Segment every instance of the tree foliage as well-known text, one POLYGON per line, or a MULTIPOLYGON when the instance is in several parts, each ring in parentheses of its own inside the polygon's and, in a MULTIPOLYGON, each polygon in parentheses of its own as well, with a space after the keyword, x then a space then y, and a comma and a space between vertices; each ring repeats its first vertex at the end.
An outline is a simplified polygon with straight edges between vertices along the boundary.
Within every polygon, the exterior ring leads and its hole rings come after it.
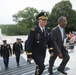
MULTIPOLYGON (((30 29, 31 28, 35 27, 37 24, 36 15, 40 12, 36 9, 31 7, 28 7, 24 9, 19 11, 19 12, 13 15, 13 20, 17 23, 15 25, 9 24, 11 25, 7 24, 9 25, 0 25, 1 30, 2 28, 2 33, 6 35, 23 35, 28 34, 28 33, 30 29)), ((49 16, 48 14, 48 22, 47 26, 49 26, 51 28, 55 27, 56 25, 57 27, 58 22, 57 24, 57 19, 61 16, 65 16, 66 17, 68 21, 68 26, 67 24, 66 30, 67 32, 72 31, 76 31, 76 11, 72 9, 72 5, 70 1, 68 1, 62 0, 62 1, 56 4, 55 5, 52 10, 52 12, 48 12, 49 16)), ((40 10, 43 11, 45 10, 40 10)))
POLYGON ((38 12, 35 8, 28 7, 26 8, 25 9, 18 12, 17 14, 13 15, 14 20, 17 24, 19 34, 27 34, 27 32, 28 32, 30 28, 35 27, 36 23, 36 18, 35 18, 38 12))
POLYGON ((62 1, 58 3, 53 7, 52 11, 49 16, 49 21, 48 19, 49 23, 50 24, 48 25, 53 27, 57 25, 58 23, 57 24, 57 19, 61 16, 65 16, 67 18, 68 22, 67 29, 66 27, 67 31, 71 30, 69 29, 76 30, 76 24, 75 26, 76 22, 76 11, 72 9, 72 5, 70 1, 66 1, 62 0, 62 1))
POLYGON ((10 24, 12 25, 7 24, 9 25, 0 25, 0 26, 2 33, 2 34, 9 35, 17 35, 17 26, 15 25, 10 24))

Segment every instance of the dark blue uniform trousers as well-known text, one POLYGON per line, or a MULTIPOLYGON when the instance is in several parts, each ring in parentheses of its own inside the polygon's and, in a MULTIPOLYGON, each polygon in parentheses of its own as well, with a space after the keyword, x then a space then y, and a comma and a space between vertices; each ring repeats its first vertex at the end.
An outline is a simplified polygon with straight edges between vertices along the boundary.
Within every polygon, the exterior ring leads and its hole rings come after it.
POLYGON ((45 68, 44 61, 45 57, 41 55, 36 55, 38 56, 34 56, 34 58, 33 58, 36 64, 36 68, 35 75, 41 75, 43 72, 45 68))
POLYGON ((6 68, 8 67, 9 59, 9 55, 3 55, 4 64, 6 68))

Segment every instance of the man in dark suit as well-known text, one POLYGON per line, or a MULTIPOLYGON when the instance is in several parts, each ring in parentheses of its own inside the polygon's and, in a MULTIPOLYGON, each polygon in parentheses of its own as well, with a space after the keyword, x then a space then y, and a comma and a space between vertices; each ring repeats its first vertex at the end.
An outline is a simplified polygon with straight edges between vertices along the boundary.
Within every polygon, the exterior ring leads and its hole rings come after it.
POLYGON ((31 61, 33 59, 34 60, 36 64, 36 68, 35 75, 41 75, 45 68, 44 61, 46 54, 46 50, 48 46, 50 52, 52 52, 53 49, 51 44, 50 35, 49 29, 46 27, 45 26, 47 23, 47 18, 48 20, 47 13, 46 12, 42 12, 38 14, 37 17, 36 17, 39 23, 39 24, 36 28, 32 28, 30 31, 30 32, 28 36, 26 48, 28 60, 31 61))
POLYGON ((3 40, 3 44, 1 46, 1 56, 2 56, 4 61, 5 69, 6 71, 8 69, 9 57, 9 55, 12 55, 11 47, 8 43, 7 45, 7 40, 3 40))
POLYGON ((70 56, 69 58, 68 52, 64 46, 63 44, 64 42, 64 38, 65 34, 64 29, 66 27, 67 21, 66 17, 62 16, 58 18, 58 26, 54 27, 51 32, 51 37, 53 38, 51 38, 53 42, 54 50, 53 49, 54 55, 50 57, 49 64, 49 69, 48 70, 50 74, 51 75, 53 74, 52 69, 55 61, 57 57, 57 56, 62 59, 62 61, 60 65, 57 70, 61 72, 62 74, 66 74, 67 75, 66 71, 65 73, 64 70, 64 69, 66 65, 69 60, 70 56))
POLYGON ((17 38, 17 43, 16 41, 13 45, 13 55, 15 52, 17 66, 19 67, 19 64, 21 51, 23 51, 23 47, 21 41, 21 39, 19 38, 17 38))

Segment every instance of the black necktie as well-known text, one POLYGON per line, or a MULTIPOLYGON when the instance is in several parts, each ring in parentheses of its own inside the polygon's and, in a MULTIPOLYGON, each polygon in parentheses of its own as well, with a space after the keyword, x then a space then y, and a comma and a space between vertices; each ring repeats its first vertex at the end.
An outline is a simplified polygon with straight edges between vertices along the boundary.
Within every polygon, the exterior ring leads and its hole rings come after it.
POLYGON ((43 36, 46 37, 45 30, 43 28, 43 36))
POLYGON ((44 29, 42 31, 44 36, 44 29))
POLYGON ((43 32, 44 34, 44 30, 43 28, 43 32))

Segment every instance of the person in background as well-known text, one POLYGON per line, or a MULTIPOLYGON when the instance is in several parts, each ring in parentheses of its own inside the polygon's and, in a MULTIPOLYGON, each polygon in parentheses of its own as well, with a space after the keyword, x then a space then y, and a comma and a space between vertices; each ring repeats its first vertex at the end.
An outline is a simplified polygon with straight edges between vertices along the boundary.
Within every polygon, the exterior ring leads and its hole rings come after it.
POLYGON ((3 58, 4 63, 5 67, 5 70, 9 69, 8 68, 9 60, 9 56, 12 55, 12 52, 10 44, 7 44, 7 40, 3 40, 3 44, 1 46, 1 55, 3 58))
POLYGON ((74 37, 75 39, 75 45, 76 43, 76 33, 74 37))
POLYGON ((23 51, 23 47, 21 41, 20 37, 19 39, 18 37, 17 40, 13 45, 13 54, 15 54, 16 58, 16 62, 18 67, 19 67, 20 57, 21 51, 23 51))
POLYGON ((75 39, 74 34, 70 34, 72 35, 72 37, 69 41, 69 43, 71 51, 72 53, 74 51, 74 47, 75 39))

